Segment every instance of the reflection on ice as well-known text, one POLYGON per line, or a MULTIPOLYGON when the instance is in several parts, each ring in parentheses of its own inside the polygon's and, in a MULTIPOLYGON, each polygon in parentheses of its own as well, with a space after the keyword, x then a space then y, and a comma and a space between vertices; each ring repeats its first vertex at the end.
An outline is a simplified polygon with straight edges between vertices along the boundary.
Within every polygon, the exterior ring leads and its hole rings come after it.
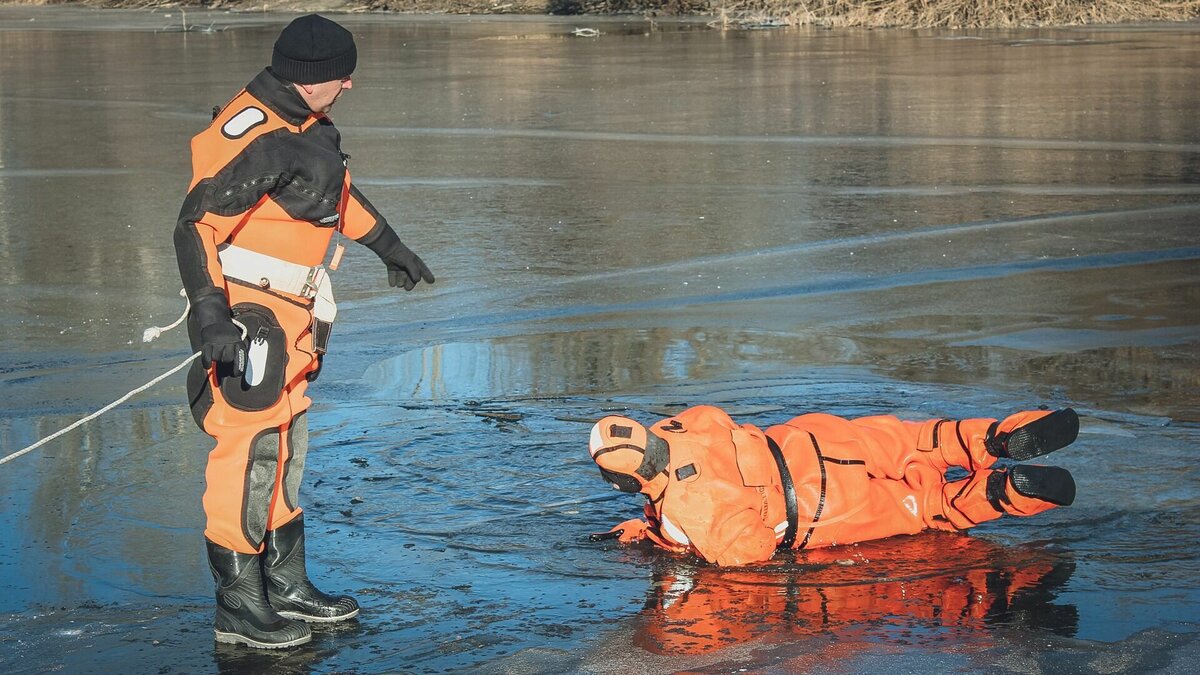
POLYGON ((800 553, 794 559, 754 569, 722 569, 665 561, 653 565, 653 580, 646 608, 633 621, 634 644, 654 654, 673 655, 706 654, 745 642, 776 643, 785 639, 837 631, 840 641, 876 639, 893 640, 914 633, 929 639, 1002 627, 1073 637, 1078 627, 1078 608, 1055 600, 1076 569, 1069 552, 1056 552, 1039 547, 1004 547, 978 538, 930 532, 917 536, 800 553))
MULTIPOLYGON (((467 342, 448 342, 406 352, 369 365, 361 377, 375 398, 398 401, 494 399, 585 394, 613 395, 652 387, 682 385, 695 378, 732 377, 748 378, 750 373, 770 374, 781 370, 781 362, 800 361, 813 352, 846 354, 856 349, 852 344, 832 338, 798 340, 792 336, 733 330, 615 329, 526 335, 467 342)), ((759 379, 753 385, 765 392, 771 389, 771 381, 759 379)))

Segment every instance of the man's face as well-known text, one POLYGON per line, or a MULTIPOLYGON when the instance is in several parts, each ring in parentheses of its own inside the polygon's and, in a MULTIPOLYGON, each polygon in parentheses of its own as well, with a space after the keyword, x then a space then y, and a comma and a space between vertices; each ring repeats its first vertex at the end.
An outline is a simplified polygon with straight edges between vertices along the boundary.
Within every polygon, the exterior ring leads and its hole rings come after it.
POLYGON ((351 76, 337 80, 312 84, 296 84, 297 90, 312 112, 323 113, 328 113, 343 91, 353 88, 351 76))

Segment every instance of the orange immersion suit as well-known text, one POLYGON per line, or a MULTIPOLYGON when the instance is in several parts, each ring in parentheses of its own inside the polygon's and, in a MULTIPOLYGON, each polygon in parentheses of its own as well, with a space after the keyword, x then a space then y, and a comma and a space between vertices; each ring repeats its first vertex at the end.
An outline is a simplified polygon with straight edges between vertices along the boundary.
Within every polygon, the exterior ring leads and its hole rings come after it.
MULTIPOLYGON (((197 424, 217 441, 208 458, 203 502, 207 520, 205 535, 210 541, 242 554, 261 552, 265 535, 299 516, 298 491, 307 450, 305 412, 312 403, 304 391, 318 372, 329 325, 314 321, 314 298, 304 293, 272 287, 268 279, 238 277, 223 269, 222 254, 230 246, 302 267, 321 265, 335 231, 366 245, 391 227, 351 183, 338 132, 326 115, 312 112, 291 86, 266 69, 215 115, 210 126, 192 139, 193 177, 175 229, 175 242, 181 276, 192 305, 222 293, 237 320, 246 325, 252 363, 256 344, 267 356, 253 381, 194 363, 188 378, 189 401, 197 424)), ((188 322, 194 348, 198 341, 193 312, 188 322)))
POLYGON ((1053 503, 1007 491, 1002 511, 986 491, 996 458, 985 445, 990 430, 1004 434, 1052 413, 1045 411, 1022 412, 1000 421, 989 419, 904 421, 892 416, 872 416, 850 420, 823 413, 802 415, 763 431, 751 424, 739 425, 718 407, 696 406, 646 428, 669 445, 670 458, 663 493, 645 505, 644 518, 624 522, 611 530, 623 543, 648 538, 660 547, 679 552, 690 551, 710 562, 729 566, 768 560, 778 548, 818 548, 914 533, 927 529, 962 530, 1007 514, 1030 515, 1055 507, 1053 503), (951 467, 963 467, 971 475, 949 482, 944 473, 951 467), (795 513, 789 513, 784 480, 790 480, 795 496, 795 513), (786 476, 775 458, 777 452, 786 463, 786 476))

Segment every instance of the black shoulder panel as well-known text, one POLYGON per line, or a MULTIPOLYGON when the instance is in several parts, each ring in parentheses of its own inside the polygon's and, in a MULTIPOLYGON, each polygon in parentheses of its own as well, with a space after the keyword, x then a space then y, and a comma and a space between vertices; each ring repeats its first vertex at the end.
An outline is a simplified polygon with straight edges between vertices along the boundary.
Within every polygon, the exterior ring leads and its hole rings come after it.
POLYGON ((256 205, 264 195, 269 195, 291 217, 321 227, 331 227, 337 224, 337 211, 346 171, 339 149, 336 129, 314 125, 304 133, 297 134, 285 128, 269 132, 251 141, 241 153, 212 177, 213 188, 203 203, 203 210, 225 216, 237 215, 256 205))

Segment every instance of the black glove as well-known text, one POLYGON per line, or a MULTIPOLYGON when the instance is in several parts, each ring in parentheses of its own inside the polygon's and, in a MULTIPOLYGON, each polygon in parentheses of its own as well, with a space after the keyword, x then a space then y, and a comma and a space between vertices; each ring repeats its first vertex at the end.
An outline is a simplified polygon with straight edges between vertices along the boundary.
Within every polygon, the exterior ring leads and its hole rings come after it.
POLYGON ((393 229, 385 225, 378 236, 365 245, 374 252, 385 264, 388 270, 389 286, 396 287, 403 286, 406 291, 411 291, 419 281, 423 280, 427 283, 434 283, 435 277, 419 256, 402 243, 393 229))
POLYGON ((213 363, 230 364, 232 376, 239 376, 244 372, 247 358, 248 344, 239 327, 233 323, 230 309, 223 295, 219 293, 211 293, 196 300, 192 307, 199 330, 201 365, 207 369, 213 363))

